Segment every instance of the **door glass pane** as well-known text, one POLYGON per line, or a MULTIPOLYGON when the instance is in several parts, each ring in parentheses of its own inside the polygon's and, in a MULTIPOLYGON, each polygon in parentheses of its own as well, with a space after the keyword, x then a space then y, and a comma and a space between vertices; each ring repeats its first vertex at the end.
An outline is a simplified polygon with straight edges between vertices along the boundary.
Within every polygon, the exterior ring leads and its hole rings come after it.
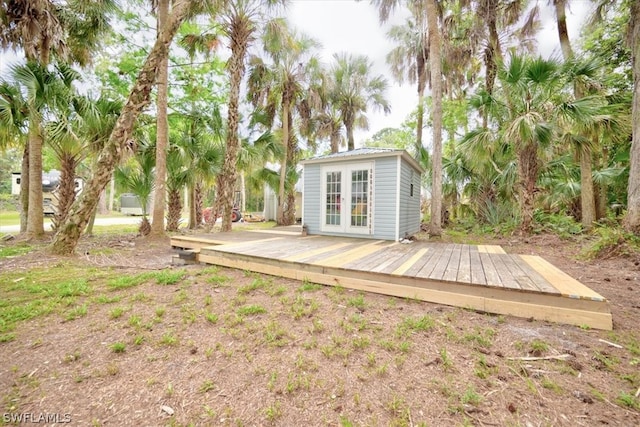
POLYGON ((366 227, 368 219, 369 172, 368 170, 355 170, 351 172, 351 199, 350 206, 351 210, 350 221, 351 226, 358 227, 366 227))
POLYGON ((341 172, 326 172, 326 210, 325 225, 340 225, 340 214, 341 192, 341 172))

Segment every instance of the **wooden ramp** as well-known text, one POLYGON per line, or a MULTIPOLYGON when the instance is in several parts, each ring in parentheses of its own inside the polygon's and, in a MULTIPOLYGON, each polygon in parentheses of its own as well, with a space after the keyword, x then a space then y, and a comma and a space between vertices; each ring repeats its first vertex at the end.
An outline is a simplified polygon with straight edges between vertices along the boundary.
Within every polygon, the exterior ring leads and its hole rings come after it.
POLYGON ((492 313, 517 316, 608 330, 612 330, 612 318, 608 301, 601 296, 538 256, 506 254, 500 246, 413 242, 409 244, 388 241, 321 236, 302 236, 297 233, 263 230, 259 232, 246 231, 195 236, 176 236, 171 239, 172 247, 199 250, 195 257, 201 262, 301 280, 461 307, 492 313))

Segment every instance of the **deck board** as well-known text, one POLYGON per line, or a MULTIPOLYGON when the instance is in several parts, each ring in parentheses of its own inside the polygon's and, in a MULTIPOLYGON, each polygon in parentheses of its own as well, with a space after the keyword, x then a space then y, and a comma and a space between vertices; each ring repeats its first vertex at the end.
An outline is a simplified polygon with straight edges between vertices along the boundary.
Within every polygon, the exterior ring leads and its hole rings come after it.
POLYGON ((418 242, 399 244, 395 242, 325 236, 303 236, 290 231, 281 233, 235 232, 201 236, 174 236, 171 240, 172 246, 194 250, 198 261, 262 273, 367 291, 490 312, 593 327, 601 329, 611 329, 613 322, 607 300, 540 257, 527 255, 506 254, 501 247, 493 245, 471 245, 418 242))
POLYGON ((482 285, 486 285, 487 282, 483 266, 477 246, 469 246, 469 254, 471 270, 471 282, 482 285))

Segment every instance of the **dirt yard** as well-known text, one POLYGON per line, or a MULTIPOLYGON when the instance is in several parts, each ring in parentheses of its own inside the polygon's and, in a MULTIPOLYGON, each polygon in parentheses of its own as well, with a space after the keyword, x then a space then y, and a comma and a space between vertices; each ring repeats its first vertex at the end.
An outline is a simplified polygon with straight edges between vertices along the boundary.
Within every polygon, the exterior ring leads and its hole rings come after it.
POLYGON ((501 244, 507 252, 540 255, 610 300, 615 329, 609 332, 494 315, 411 300, 356 292, 206 265, 172 266, 168 241, 148 241, 131 235, 86 239, 74 258, 52 257, 42 250, 0 259, 0 324, 6 330, 0 345, 0 425, 39 420, 43 425, 184 426, 230 425, 335 426, 640 426, 640 257, 618 256, 589 262, 578 260, 579 243, 544 234, 527 239, 512 238, 481 243, 501 244), (43 314, 18 321, 23 305, 43 314))

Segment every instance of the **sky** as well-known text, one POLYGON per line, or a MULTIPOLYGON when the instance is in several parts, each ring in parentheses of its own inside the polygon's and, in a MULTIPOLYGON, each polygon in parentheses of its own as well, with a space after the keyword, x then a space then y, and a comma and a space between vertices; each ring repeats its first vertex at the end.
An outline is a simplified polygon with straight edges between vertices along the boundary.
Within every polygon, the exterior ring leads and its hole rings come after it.
MULTIPOLYGON (((322 46, 321 58, 329 64, 334 53, 343 52, 367 55, 374 64, 373 70, 375 74, 382 74, 386 76, 389 84, 387 96, 391 106, 391 113, 387 115, 380 112, 368 111, 370 130, 356 132, 356 146, 360 146, 362 142, 377 132, 387 127, 400 127, 417 104, 417 87, 406 83, 402 86, 394 81, 386 64, 386 54, 395 47, 386 37, 387 32, 392 25, 402 24, 407 16, 407 12, 396 11, 387 24, 380 25, 376 8, 367 1, 337 0, 293 0, 286 14, 292 24, 299 30, 319 41, 322 46)), ((544 0, 538 2, 541 12, 542 29, 538 38, 538 46, 541 54, 545 57, 560 55, 559 41, 555 24, 555 14, 550 1, 544 0)), ((580 25, 592 4, 584 0, 571 1, 571 7, 567 14, 568 27, 571 40, 577 40, 580 25)))

